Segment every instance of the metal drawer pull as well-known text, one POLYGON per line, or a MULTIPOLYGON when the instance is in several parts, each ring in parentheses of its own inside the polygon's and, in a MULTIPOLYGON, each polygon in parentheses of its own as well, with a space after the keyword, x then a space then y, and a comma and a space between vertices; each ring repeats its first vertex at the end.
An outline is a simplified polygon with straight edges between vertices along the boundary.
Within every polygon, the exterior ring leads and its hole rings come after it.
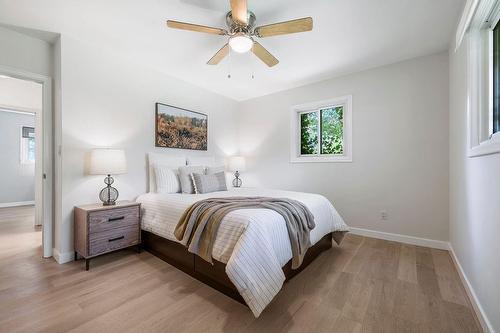
POLYGON ((119 221, 117 220, 122 220, 126 217, 123 216, 120 216, 120 217, 109 218, 108 221, 108 222, 119 221))
POLYGON ((124 236, 121 236, 119 237, 108 239, 108 242, 111 242, 119 240, 124 239, 124 236))

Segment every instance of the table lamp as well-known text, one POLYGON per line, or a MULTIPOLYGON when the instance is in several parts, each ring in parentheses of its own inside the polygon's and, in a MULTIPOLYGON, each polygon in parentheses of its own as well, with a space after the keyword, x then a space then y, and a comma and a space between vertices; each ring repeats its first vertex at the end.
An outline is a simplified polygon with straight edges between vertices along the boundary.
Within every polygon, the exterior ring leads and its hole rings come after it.
POLYGON ((90 174, 95 175, 106 175, 104 182, 107 186, 100 191, 99 197, 104 206, 115 205, 117 199, 119 195, 119 193, 117 189, 111 186, 115 180, 110 175, 123 174, 127 172, 126 159, 124 150, 118 149, 95 149, 91 151, 90 160, 90 174))
POLYGON ((232 183, 234 188, 235 187, 241 187, 242 185, 242 181, 239 177, 240 173, 240 171, 245 171, 246 166, 245 159, 244 157, 240 156, 234 156, 229 159, 229 171, 233 171, 235 176, 235 178, 232 183))

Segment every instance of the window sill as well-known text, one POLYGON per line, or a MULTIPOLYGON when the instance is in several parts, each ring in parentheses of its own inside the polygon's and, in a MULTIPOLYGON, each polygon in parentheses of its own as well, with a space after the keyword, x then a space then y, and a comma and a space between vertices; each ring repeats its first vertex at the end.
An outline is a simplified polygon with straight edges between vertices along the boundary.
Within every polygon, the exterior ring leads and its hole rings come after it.
POLYGON ((328 156, 312 156, 310 157, 292 157, 290 160, 291 163, 348 163, 352 162, 352 157, 350 156, 334 156, 336 157, 331 156, 327 157, 328 156))
POLYGON ((493 154, 500 153, 500 132, 498 132, 493 135, 491 139, 485 141, 474 147, 470 148, 468 153, 468 157, 475 157, 493 154))

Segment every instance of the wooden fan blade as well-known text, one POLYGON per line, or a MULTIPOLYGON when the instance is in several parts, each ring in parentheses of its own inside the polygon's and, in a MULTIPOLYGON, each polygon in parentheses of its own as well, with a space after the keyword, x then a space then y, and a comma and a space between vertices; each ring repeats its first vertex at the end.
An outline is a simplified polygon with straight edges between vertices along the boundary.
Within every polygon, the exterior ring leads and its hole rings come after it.
POLYGON ((207 62, 207 64, 212 65, 217 65, 222 59, 228 55, 229 51, 229 46, 230 45, 226 44, 207 62))
POLYGON ((295 33, 308 31, 312 30, 313 26, 313 21, 311 17, 307 17, 305 18, 297 19, 268 25, 257 27, 254 32, 259 37, 267 37, 279 35, 295 33))
POLYGON ((272 67, 279 63, 278 59, 277 59, 270 53, 259 43, 255 41, 254 42, 252 52, 261 60, 267 65, 270 67, 272 67))
POLYGON ((223 29, 205 26, 194 24, 176 21, 172 20, 168 20, 166 25, 170 28, 199 32, 213 34, 222 35, 226 35, 227 31, 223 29))
POLYGON ((248 23, 247 4, 247 0, 230 0, 231 9, 232 15, 233 20, 243 25, 247 25, 248 23))

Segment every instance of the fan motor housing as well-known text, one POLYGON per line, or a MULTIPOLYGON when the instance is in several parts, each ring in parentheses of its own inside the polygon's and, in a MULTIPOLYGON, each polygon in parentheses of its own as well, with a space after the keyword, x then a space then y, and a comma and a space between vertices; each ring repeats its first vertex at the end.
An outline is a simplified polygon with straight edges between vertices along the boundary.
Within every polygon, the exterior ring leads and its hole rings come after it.
POLYGON ((256 17, 254 13, 250 11, 247 12, 247 20, 248 24, 247 25, 243 25, 233 20, 232 13, 230 10, 226 15, 226 23, 229 28, 230 34, 234 34, 239 33, 251 34, 252 33, 255 26, 256 17))

